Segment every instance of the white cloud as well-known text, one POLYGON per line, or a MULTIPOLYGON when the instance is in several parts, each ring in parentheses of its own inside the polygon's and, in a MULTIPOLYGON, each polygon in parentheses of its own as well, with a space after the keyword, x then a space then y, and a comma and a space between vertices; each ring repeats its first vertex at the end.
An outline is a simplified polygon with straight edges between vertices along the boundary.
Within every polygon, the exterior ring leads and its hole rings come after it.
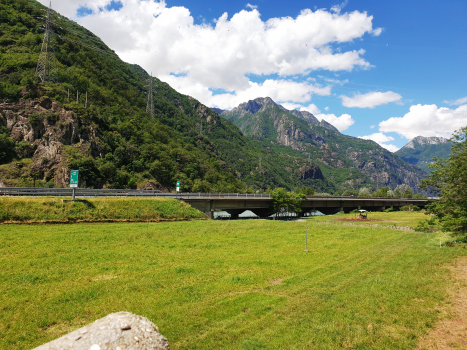
POLYGON ((371 125, 370 127, 371 129, 375 128, 376 125, 371 125))
POLYGON ((314 104, 309 104, 308 106, 304 106, 300 108, 300 111, 306 111, 316 116, 316 115, 320 114, 320 111, 318 107, 314 104))
POLYGON ((345 0, 344 2, 339 5, 335 5, 331 7, 331 11, 336 13, 339 14, 342 10, 348 3, 348 0, 345 0))
POLYGON ((460 98, 454 101, 444 101, 442 102, 447 103, 451 105, 459 105, 466 104, 467 102, 467 97, 462 97, 464 98, 460 98))
POLYGON ((341 96, 343 106, 348 107, 369 108, 373 108, 380 105, 392 102, 400 101, 402 98, 402 96, 398 94, 391 91, 386 92, 370 92, 366 94, 357 94, 353 97, 350 97, 342 95, 341 96))
POLYGON ((347 129, 352 125, 356 122, 352 119, 351 115, 347 114, 343 114, 339 117, 333 114, 318 114, 314 116, 319 120, 323 119, 334 126, 341 132, 347 129))
POLYGON ((327 111, 329 110, 329 107, 325 107, 324 110, 327 111))
POLYGON ((456 109, 451 109, 443 107, 439 108, 435 105, 424 105, 418 104, 410 107, 410 111, 402 117, 394 117, 379 123, 379 130, 383 132, 395 132, 409 139, 419 136, 437 136, 449 138, 452 134, 452 132, 466 126, 467 124, 467 105, 460 106, 456 109))
POLYGON ((344 84, 349 83, 349 80, 347 79, 342 81, 337 79, 329 78, 319 75, 317 76, 327 82, 343 86, 344 84))
MULTIPOLYGON (((305 9, 295 18, 290 17, 272 18, 263 22, 257 9, 243 10, 229 18, 226 12, 211 25, 205 23, 195 24, 189 9, 182 7, 168 7, 164 1, 121 0, 122 8, 118 11, 109 11, 104 8, 111 0, 61 0, 55 9, 73 18, 100 37, 126 61, 139 64, 148 71, 152 71, 157 77, 174 73, 184 72, 195 81, 209 88, 219 88, 228 90, 247 89, 249 84, 248 74, 263 75, 277 74, 283 77, 295 75, 306 75, 311 71, 321 69, 332 71, 348 71, 358 68, 367 68, 371 66, 362 56, 365 50, 355 50, 345 51, 337 46, 341 43, 351 42, 373 32, 372 22, 373 17, 364 12, 334 13, 319 9, 315 11, 305 9), (91 15, 76 19, 76 11, 81 6, 86 6, 94 11, 91 15)), ((45 5, 49 0, 40 0, 45 5)))
POLYGON ((387 144, 387 142, 394 141, 394 138, 390 136, 387 136, 382 133, 373 133, 373 134, 365 136, 359 136, 359 138, 369 140, 375 141, 377 143, 382 147, 385 148, 391 152, 396 152, 399 148, 396 146, 391 144, 387 144))
POLYGON ((245 6, 253 10, 258 8, 258 6, 256 5, 252 5, 249 3, 245 6))
POLYGON ((234 91, 215 94, 207 87, 187 76, 181 76, 167 75, 161 77, 161 80, 166 82, 179 92, 192 96, 209 106, 229 110, 237 106, 241 103, 260 97, 270 97, 278 103, 283 104, 282 102, 295 103, 294 105, 304 108, 300 103, 305 103, 311 99, 312 94, 316 94, 326 96, 331 94, 331 87, 322 87, 304 82, 297 82, 281 79, 276 80, 268 79, 261 83, 249 82, 248 87, 244 89, 234 91))
POLYGON ((261 20, 259 10, 243 10, 229 18, 227 12, 218 18, 214 26, 205 24, 195 25, 189 10, 183 7, 167 7, 165 3, 134 0, 122 0, 123 8, 119 11, 103 11, 79 19, 79 23, 96 33, 126 61, 140 64, 147 70, 154 72, 156 76, 184 72, 191 78, 207 87, 227 89, 248 89, 249 80, 246 74, 291 76, 297 74, 307 74, 312 70, 323 69, 332 71, 351 70, 358 67, 367 69, 371 65, 362 57, 364 50, 340 52, 331 48, 331 44, 349 42, 372 31, 372 17, 365 13, 355 12, 338 15, 322 10, 303 10, 297 17, 272 18, 265 22, 261 20))

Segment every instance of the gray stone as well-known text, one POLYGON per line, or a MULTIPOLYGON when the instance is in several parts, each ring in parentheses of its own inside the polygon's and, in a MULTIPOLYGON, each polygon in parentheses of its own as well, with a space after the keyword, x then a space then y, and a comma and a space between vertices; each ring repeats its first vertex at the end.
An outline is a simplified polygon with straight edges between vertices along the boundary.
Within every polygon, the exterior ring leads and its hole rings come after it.
POLYGON ((158 328, 150 321, 146 317, 139 316, 126 312, 118 312, 97 320, 93 323, 46 344, 40 346, 33 350, 114 350, 118 349, 123 350, 169 350, 168 340, 160 334, 158 328))

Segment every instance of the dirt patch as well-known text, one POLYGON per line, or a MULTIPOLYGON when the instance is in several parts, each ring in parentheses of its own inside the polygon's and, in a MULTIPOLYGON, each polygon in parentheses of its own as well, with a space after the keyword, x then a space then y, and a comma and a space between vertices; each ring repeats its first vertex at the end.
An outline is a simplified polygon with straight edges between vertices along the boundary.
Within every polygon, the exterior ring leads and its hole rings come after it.
POLYGON ((269 282, 269 284, 274 285, 280 285, 284 284, 282 283, 284 279, 282 278, 278 278, 280 279, 273 280, 269 282))
POLYGON ((386 220, 377 219, 365 218, 358 217, 354 217, 356 218, 347 218, 335 219, 336 221, 353 222, 382 222, 386 220))
POLYGON ((452 317, 442 320, 419 342, 418 349, 436 349, 440 350, 455 349, 467 349, 467 257, 463 257, 457 261, 455 265, 450 267, 455 283, 448 291, 452 305, 451 313, 452 317))

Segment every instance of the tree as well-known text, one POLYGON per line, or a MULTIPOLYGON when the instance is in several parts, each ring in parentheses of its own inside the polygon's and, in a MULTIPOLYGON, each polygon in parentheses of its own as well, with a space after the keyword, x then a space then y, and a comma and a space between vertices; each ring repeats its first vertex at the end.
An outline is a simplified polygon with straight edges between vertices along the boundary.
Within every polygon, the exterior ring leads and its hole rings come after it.
POLYGON ((11 161, 14 157, 15 153, 15 142, 5 133, 0 133, 0 164, 7 163, 11 161))
POLYGON ((454 143, 451 149, 451 156, 447 159, 435 159, 435 163, 429 166, 433 169, 428 177, 422 181, 419 187, 432 193, 439 195, 439 199, 431 203, 427 207, 427 214, 432 214, 436 215, 443 229, 455 231, 467 231, 467 141, 467 126, 453 133, 453 138, 451 139, 454 143))
POLYGON ((388 191, 390 190, 389 187, 386 186, 379 189, 372 194, 373 197, 388 197, 388 191))
POLYGON ((395 188, 394 193, 395 197, 402 198, 412 198, 413 196, 413 192, 409 185, 404 184, 400 184, 402 185, 399 185, 395 188))
POLYGON ((342 195, 343 196, 356 196, 358 194, 357 191, 353 190, 350 190, 348 189, 344 191, 342 195))
POLYGON ((370 197, 371 195, 370 189, 365 187, 359 190, 358 196, 361 197, 370 197))
POLYGON ((306 199, 306 195, 299 193, 291 193, 287 192, 284 188, 277 188, 272 191, 271 196, 273 200, 273 207, 275 213, 279 213, 292 212, 297 213, 301 212, 301 205, 302 199, 306 199))
POLYGON ((293 191, 297 194, 301 194, 305 196, 312 196, 314 194, 314 190, 310 187, 298 187, 293 191))

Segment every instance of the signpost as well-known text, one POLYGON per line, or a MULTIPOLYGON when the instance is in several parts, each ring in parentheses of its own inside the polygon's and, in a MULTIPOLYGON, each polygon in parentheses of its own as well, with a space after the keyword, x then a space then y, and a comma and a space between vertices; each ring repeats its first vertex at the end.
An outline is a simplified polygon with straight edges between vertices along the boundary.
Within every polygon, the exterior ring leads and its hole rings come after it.
POLYGON ((70 180, 70 187, 73 188, 73 202, 75 199, 75 188, 79 187, 78 186, 78 179, 79 171, 77 170, 73 170, 71 171, 70 180))
POLYGON ((180 181, 177 181, 176 190, 177 193, 180 192, 180 181))

